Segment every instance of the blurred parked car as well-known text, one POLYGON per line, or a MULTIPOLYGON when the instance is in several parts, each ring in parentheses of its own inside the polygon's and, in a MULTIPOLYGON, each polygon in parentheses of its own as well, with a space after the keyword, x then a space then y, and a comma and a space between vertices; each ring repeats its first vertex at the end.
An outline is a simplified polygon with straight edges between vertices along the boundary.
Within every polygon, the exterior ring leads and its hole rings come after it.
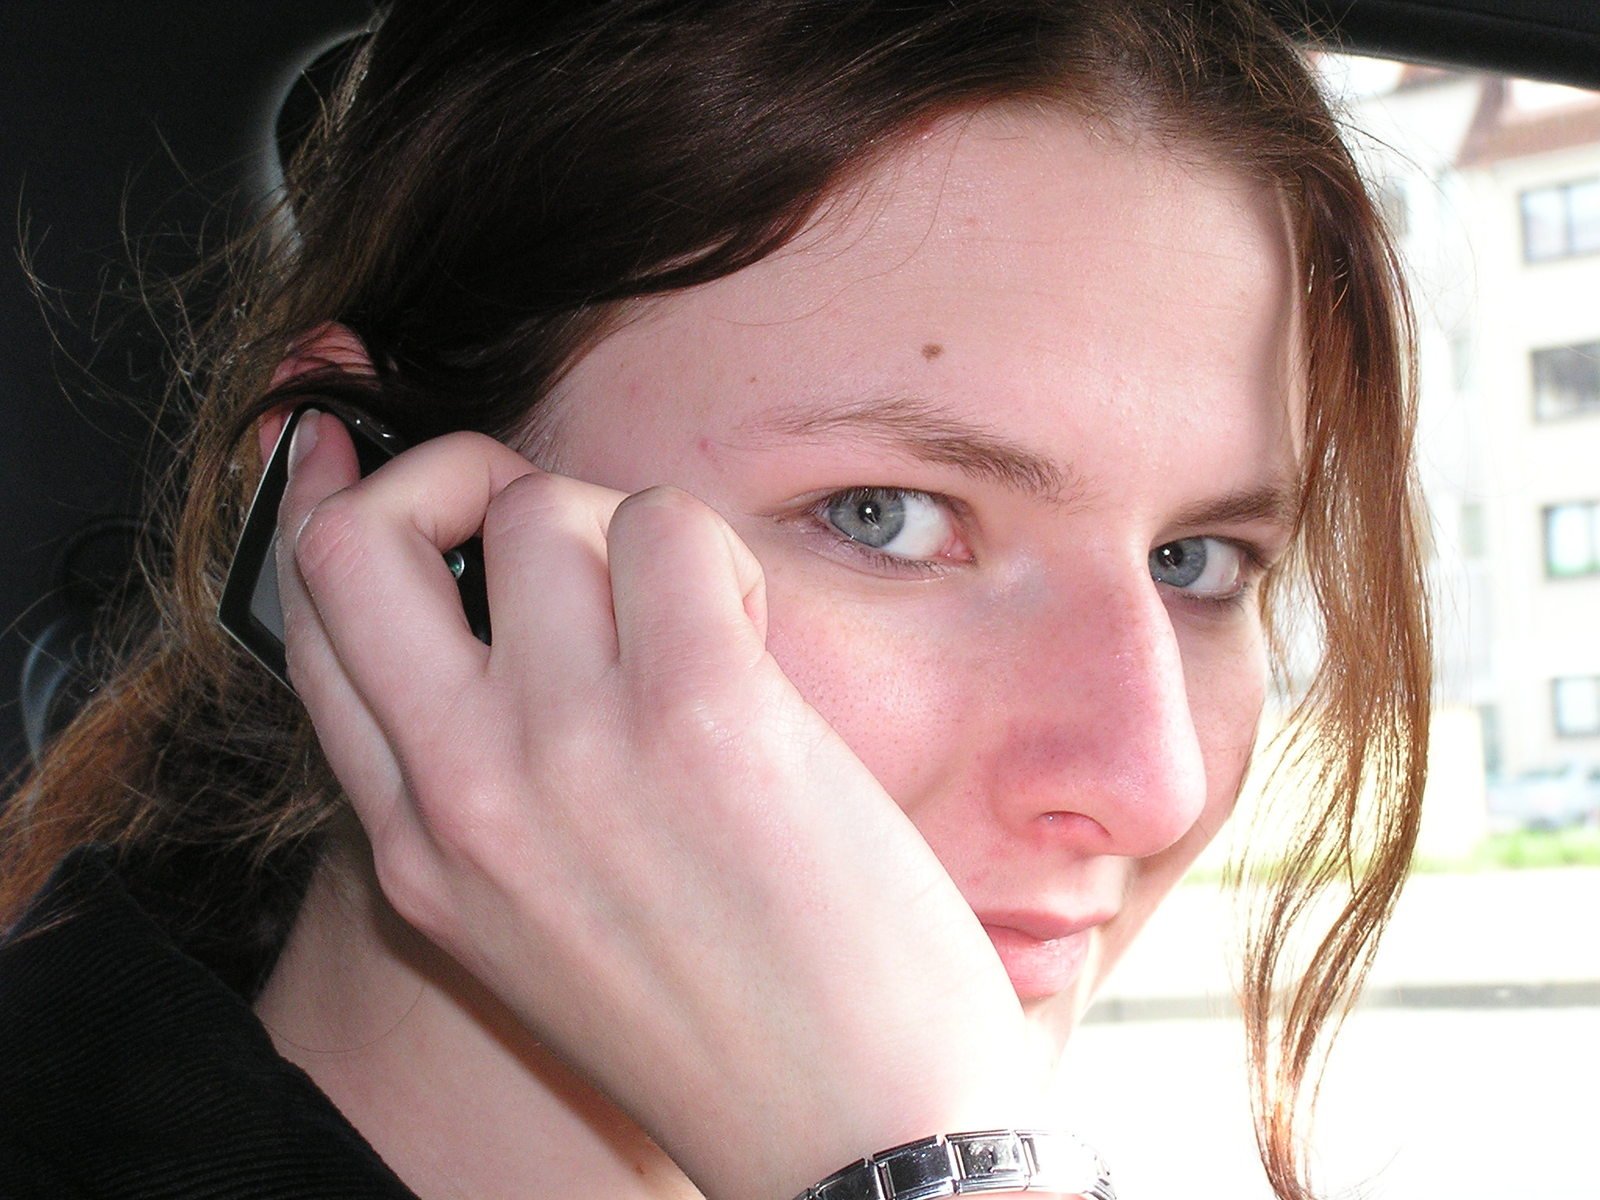
POLYGON ((1512 778, 1491 782, 1488 789, 1488 807, 1491 827, 1498 831, 1519 829, 1552 830, 1586 824, 1600 824, 1600 765, 1569 762, 1561 765, 1530 770, 1512 778))

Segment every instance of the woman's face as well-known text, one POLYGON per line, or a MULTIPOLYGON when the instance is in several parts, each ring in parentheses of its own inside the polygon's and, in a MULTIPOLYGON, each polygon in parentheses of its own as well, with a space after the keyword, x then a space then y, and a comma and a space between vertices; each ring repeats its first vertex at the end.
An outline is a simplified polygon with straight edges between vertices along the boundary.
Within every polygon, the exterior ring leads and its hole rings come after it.
POLYGON ((1062 1038, 1109 966, 1230 811, 1254 740, 1266 673, 1254 585, 1287 541, 1297 479, 1295 415, 1300 411, 1293 272, 1283 213, 1273 194, 1237 176, 1069 119, 990 112, 940 125, 908 145, 787 249, 729 278, 660 301, 582 360, 555 400, 553 469, 624 491, 671 482, 715 506, 753 549, 767 573, 771 654, 913 819, 990 933, 1020 997, 1041 1031, 1062 1038))

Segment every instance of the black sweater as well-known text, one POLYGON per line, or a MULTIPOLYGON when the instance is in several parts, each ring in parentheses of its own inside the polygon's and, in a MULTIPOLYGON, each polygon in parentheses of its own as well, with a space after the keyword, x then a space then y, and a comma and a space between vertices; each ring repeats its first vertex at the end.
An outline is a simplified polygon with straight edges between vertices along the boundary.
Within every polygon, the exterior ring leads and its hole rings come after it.
POLYGON ((0 945, 0 1200, 140 1200, 144 1198, 415 1198, 305 1074, 276 1053, 266 1032, 245 1001, 199 963, 181 952, 122 886, 107 850, 91 848, 68 857, 12 936, 0 945))

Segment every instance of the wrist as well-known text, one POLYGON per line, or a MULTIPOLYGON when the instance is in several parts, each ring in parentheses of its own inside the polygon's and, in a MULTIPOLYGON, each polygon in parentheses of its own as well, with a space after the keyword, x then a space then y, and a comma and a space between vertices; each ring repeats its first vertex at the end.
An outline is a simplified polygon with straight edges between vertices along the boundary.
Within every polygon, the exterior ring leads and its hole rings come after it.
POLYGON ((745 1200, 759 1196, 784 1198, 796 1195, 863 1156, 948 1131, 1049 1128, 1060 1123, 1059 1101, 1052 1101, 1048 1075, 1029 1045, 1019 1015, 1015 1027, 1005 1022, 932 1036, 924 1026, 918 1034, 881 1039, 866 1050, 835 1054, 830 1070, 819 1055, 810 1070, 791 1068, 771 1074, 759 1089, 744 1089, 742 1102, 724 1088, 701 1092, 707 1102, 691 1110, 681 1105, 644 1122, 709 1200, 745 1200))

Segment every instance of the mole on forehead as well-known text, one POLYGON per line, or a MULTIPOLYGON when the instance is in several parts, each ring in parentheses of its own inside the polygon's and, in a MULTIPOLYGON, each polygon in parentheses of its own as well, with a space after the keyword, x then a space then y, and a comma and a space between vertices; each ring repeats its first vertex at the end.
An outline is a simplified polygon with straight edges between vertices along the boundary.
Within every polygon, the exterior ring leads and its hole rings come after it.
POLYGON ((922 357, 926 360, 931 361, 943 354, 944 348, 941 343, 933 342, 928 342, 922 345, 921 351, 922 357))

